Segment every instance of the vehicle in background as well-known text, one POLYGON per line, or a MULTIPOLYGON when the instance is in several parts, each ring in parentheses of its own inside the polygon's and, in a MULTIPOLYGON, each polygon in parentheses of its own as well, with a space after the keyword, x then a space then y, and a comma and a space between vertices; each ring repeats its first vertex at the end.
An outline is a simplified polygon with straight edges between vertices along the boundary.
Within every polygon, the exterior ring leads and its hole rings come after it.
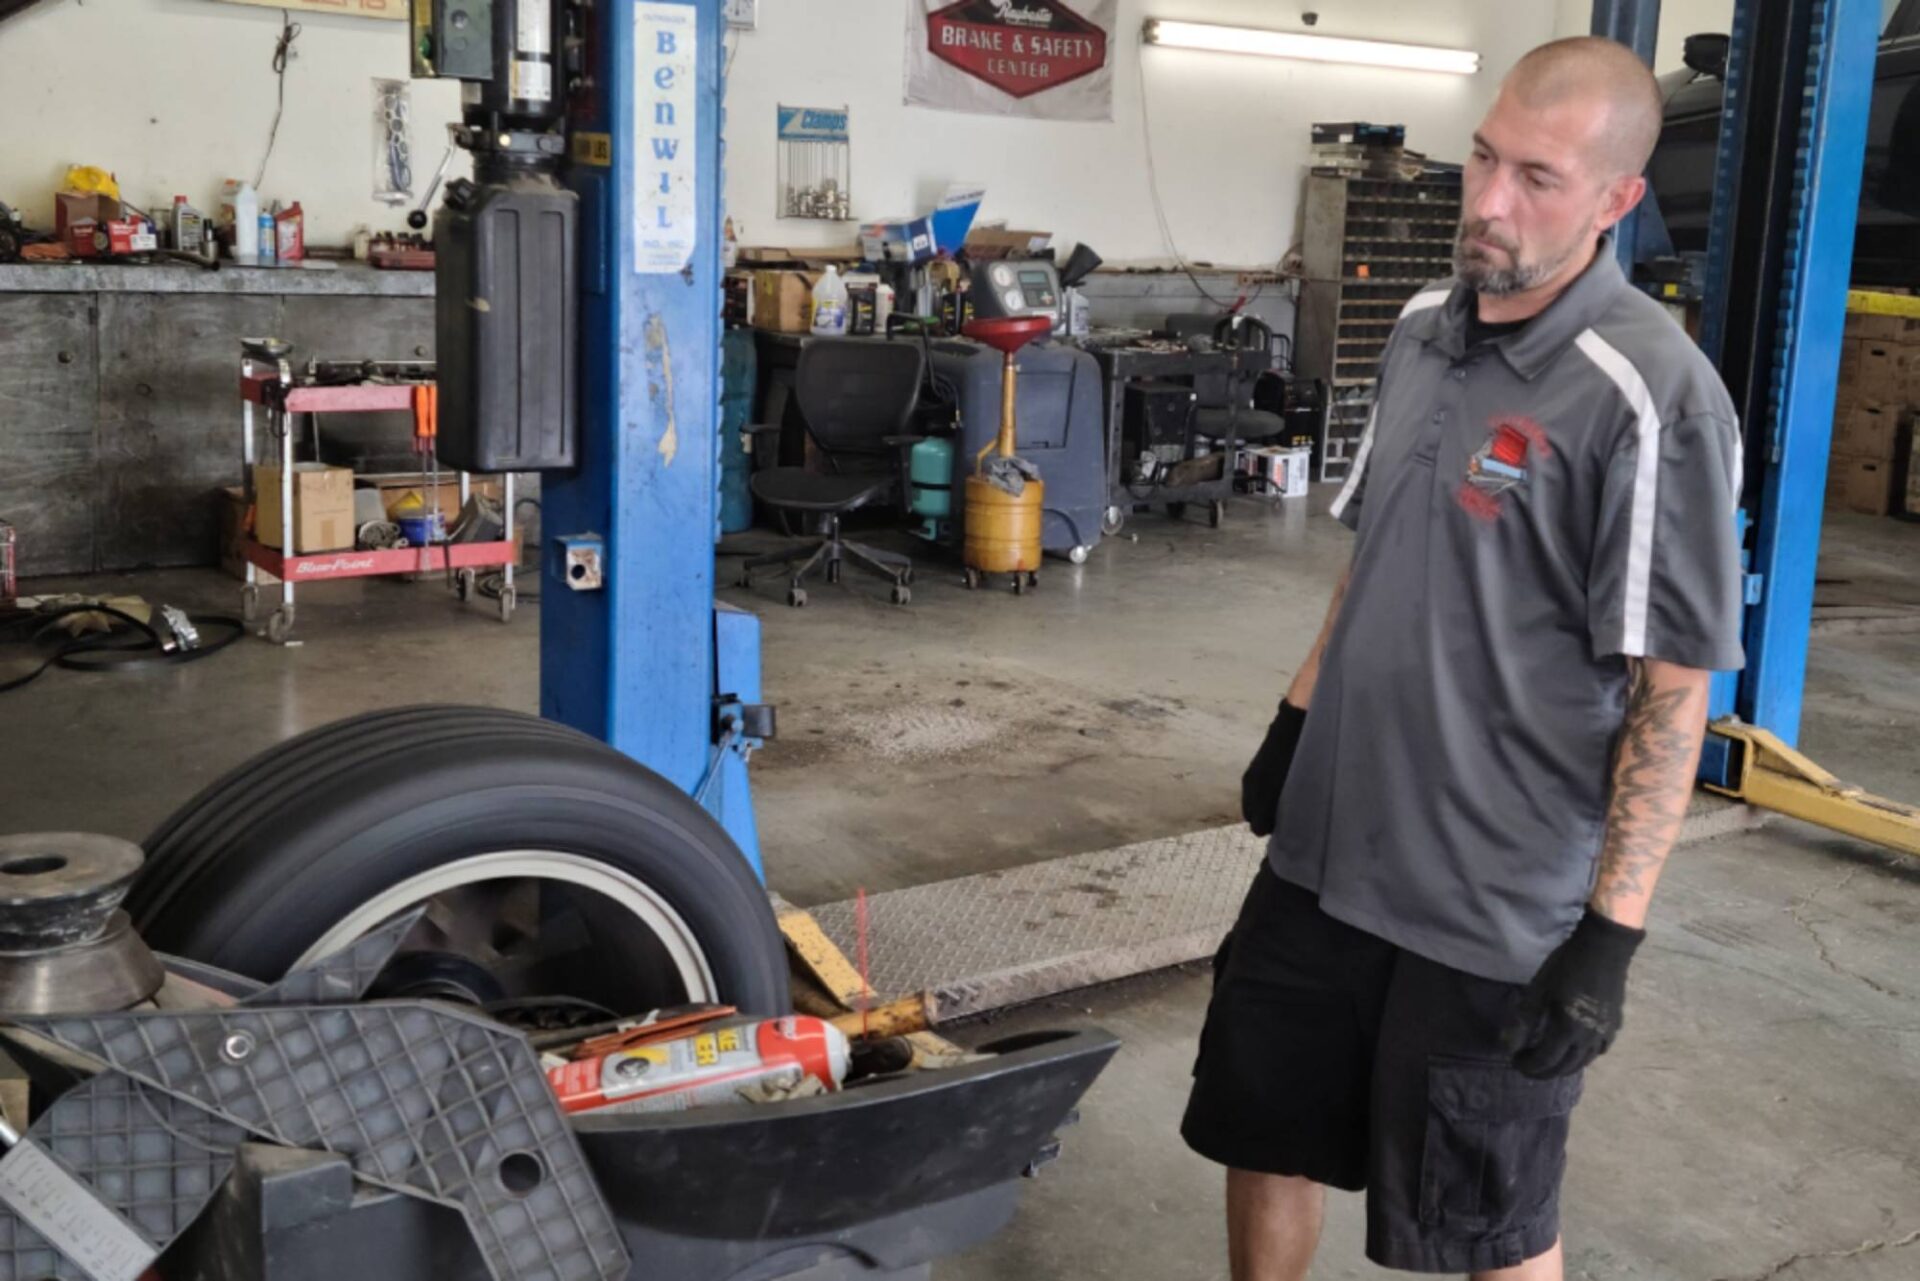
MULTIPOLYGON (((1890 19, 1879 46, 1869 124, 1853 272, 1855 284, 1920 287, 1920 0, 1904 0, 1890 19)), ((1696 35, 1687 39, 1686 69, 1660 78, 1667 100, 1664 129, 1647 172, 1676 252, 1705 252, 1728 42, 1725 35, 1696 35)))

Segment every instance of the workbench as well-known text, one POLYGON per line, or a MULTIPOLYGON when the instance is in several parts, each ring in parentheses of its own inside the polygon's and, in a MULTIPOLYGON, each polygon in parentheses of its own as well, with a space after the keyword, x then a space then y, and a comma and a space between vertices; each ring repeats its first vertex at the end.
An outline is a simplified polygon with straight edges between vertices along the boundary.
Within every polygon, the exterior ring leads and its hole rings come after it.
MULTIPOLYGON (((234 371, 240 337, 273 334, 294 343, 296 361, 329 354, 422 360, 434 356, 433 273, 387 272, 347 262, 332 270, 113 264, 0 265, 0 449, 0 516, 19 527, 20 572, 25 576, 213 563, 217 558, 215 490, 232 483, 234 371)), ((409 428, 403 417, 353 415, 330 424, 328 461, 364 469, 397 469, 408 465, 409 428)))

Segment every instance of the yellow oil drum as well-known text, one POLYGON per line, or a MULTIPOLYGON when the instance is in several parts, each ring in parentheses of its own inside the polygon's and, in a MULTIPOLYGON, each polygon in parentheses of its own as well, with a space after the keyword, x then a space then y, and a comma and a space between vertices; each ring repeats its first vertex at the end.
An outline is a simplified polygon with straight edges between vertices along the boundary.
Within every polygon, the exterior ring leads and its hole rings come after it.
POLYGON ((965 478, 965 533, 963 554, 965 567, 984 573, 1038 573, 1042 556, 1043 482, 1029 479, 1017 498, 976 475, 965 478))

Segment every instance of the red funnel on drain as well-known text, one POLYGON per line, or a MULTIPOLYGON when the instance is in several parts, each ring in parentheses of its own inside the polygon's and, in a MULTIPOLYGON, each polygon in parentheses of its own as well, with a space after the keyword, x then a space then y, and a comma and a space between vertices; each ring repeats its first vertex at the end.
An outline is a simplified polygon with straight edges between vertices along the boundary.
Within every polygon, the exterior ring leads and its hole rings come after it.
POLYGON ((997 349, 1010 356, 1022 347, 1037 339, 1052 334, 1053 320, 1045 316, 1024 316, 1020 317, 981 318, 966 322, 962 331, 965 336, 997 349))

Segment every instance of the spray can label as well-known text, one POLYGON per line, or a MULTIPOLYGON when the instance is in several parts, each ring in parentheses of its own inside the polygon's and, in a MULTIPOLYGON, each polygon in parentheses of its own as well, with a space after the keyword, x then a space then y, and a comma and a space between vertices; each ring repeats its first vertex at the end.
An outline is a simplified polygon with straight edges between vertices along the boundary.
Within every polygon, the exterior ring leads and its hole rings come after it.
POLYGON ((847 1070, 848 1052, 845 1036, 827 1022, 802 1015, 760 1022, 729 1025, 670 1040, 627 1048, 553 1068, 548 1077, 566 1112, 609 1110, 628 1112, 675 1111, 738 1101, 743 1087, 791 1088, 810 1075, 828 1090, 837 1089, 847 1070))

